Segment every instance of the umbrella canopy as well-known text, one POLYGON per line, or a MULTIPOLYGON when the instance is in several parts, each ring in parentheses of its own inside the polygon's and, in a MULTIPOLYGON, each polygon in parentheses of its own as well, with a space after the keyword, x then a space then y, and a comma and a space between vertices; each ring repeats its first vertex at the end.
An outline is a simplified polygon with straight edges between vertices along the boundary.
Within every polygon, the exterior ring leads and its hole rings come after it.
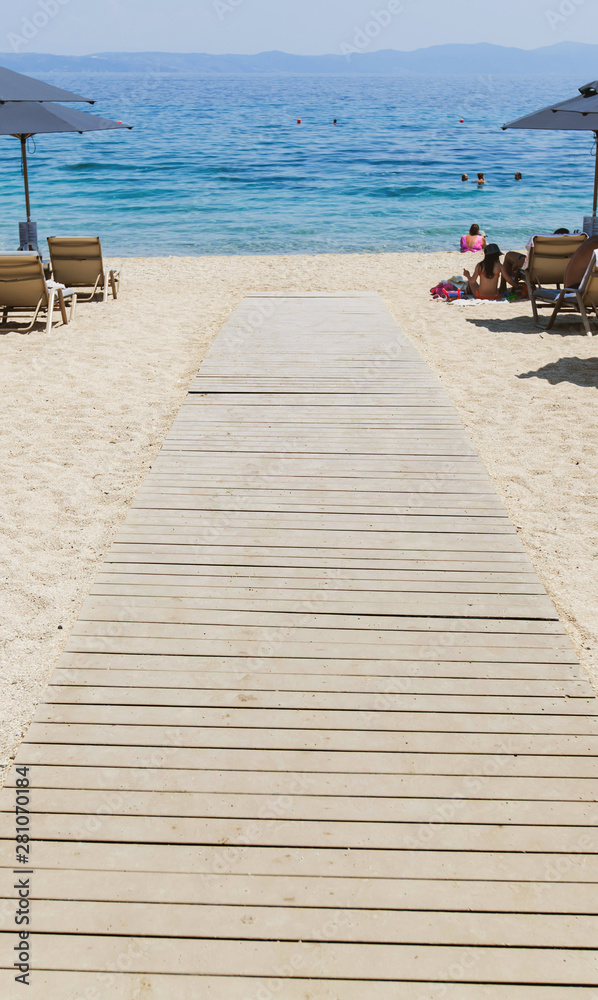
POLYGON ((0 104, 0 135, 31 136, 39 133, 82 132, 132 128, 120 122, 116 122, 85 112, 51 103, 17 102, 0 104))
POLYGON ((539 110, 503 126, 503 130, 512 128, 523 129, 561 131, 588 131, 594 133, 597 141, 593 212, 594 218, 597 214, 598 206, 598 81, 580 88, 580 96, 571 99, 539 110))
POLYGON ((30 206, 27 161, 26 140, 37 133, 60 133, 69 132, 80 133, 113 129, 129 129, 133 127, 97 116, 51 103, 17 102, 0 104, 0 135, 10 135, 20 139, 21 143, 27 214, 27 220, 30 221, 30 206))
POLYGON ((0 67, 0 105, 7 101, 22 102, 52 101, 94 103, 94 101, 3 67, 0 67))
POLYGON ((598 113, 598 81, 595 81, 580 88, 581 97, 576 97, 559 105, 559 108, 564 111, 571 111, 585 115, 593 113, 598 113))

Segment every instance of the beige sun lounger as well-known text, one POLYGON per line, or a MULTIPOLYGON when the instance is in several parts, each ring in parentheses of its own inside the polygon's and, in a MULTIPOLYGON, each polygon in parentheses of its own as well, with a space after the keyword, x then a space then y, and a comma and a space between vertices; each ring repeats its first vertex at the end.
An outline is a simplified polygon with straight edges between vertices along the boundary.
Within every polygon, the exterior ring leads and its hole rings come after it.
POLYGON ((537 306, 543 302, 541 292, 548 286, 553 286, 558 289, 563 283, 567 266, 572 257, 587 238, 585 233, 570 235, 537 235, 533 237, 527 262, 523 272, 526 282, 536 324, 541 325, 537 306))
POLYGON ((80 301, 91 301, 100 289, 103 293, 103 301, 107 300, 109 286, 112 290, 113 296, 117 299, 120 276, 116 269, 106 269, 103 262, 100 237, 48 237, 48 242, 53 274, 56 281, 78 289, 84 288, 92 290, 87 295, 78 295, 80 301))
POLYGON ((0 310, 2 314, 2 325, 6 325, 10 312, 20 312, 33 313, 33 317, 27 327, 16 327, 21 332, 28 332, 32 329, 41 313, 46 312, 46 333, 51 331, 55 306, 58 305, 65 325, 69 322, 65 302, 70 299, 70 319, 73 320, 77 297, 72 288, 55 287, 46 282, 41 259, 36 252, 20 252, 12 254, 0 254, 0 310))
POLYGON ((552 329, 558 314, 564 310, 572 310, 580 313, 587 336, 593 336, 589 315, 592 309, 598 318, 598 251, 595 251, 582 281, 578 289, 564 287, 553 300, 554 310, 546 329, 552 329))

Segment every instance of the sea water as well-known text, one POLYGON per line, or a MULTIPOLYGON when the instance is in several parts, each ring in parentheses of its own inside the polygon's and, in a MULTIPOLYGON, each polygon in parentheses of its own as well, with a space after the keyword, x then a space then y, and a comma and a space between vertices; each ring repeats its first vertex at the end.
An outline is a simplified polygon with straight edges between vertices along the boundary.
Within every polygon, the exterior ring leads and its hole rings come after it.
MULTIPOLYGON (((158 74, 53 74, 47 80, 97 99, 96 107, 83 109, 133 125, 134 131, 38 136, 28 142, 32 212, 42 240, 48 235, 100 234, 106 253, 120 255, 274 254, 431 251, 456 248, 460 237, 475 221, 503 250, 523 245, 532 232, 550 232, 561 226, 576 230, 591 211, 595 141, 592 133, 501 131, 502 124, 574 93, 583 81, 559 77, 518 77, 186 76, 158 74), (488 181, 482 190, 474 183, 480 170, 488 181)), ((6 250, 17 246, 18 222, 25 217, 18 140, 1 136, 0 247, 6 250)))

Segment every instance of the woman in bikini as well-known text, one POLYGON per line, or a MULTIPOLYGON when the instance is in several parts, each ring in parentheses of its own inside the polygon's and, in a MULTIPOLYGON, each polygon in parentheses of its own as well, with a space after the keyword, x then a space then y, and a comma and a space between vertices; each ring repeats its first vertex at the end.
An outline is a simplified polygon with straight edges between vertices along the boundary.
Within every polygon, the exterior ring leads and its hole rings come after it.
POLYGON ((475 224, 470 227, 469 234, 465 235, 461 238, 461 245, 460 249, 462 253, 471 252, 479 252, 485 249, 486 245, 487 245, 485 237, 481 234, 479 225, 475 224))
POLYGON ((473 275, 465 269, 464 274, 468 281, 468 292, 476 298, 496 301, 500 298, 499 289, 499 282, 501 278, 507 283, 513 287, 516 283, 500 261, 502 254, 497 244, 490 244, 485 249, 484 260, 477 265, 473 275))

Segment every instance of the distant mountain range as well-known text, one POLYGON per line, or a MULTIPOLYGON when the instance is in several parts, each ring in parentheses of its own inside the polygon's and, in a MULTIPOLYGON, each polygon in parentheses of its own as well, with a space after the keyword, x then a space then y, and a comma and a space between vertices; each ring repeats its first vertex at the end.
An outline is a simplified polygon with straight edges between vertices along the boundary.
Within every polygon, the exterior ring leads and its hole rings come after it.
POLYGON ((0 65, 25 73, 71 72, 168 73, 191 74, 328 74, 391 75, 415 74, 424 75, 524 75, 553 74, 574 76, 584 83, 598 78, 598 45, 575 43, 562 43, 530 51, 487 44, 451 44, 405 52, 394 50, 318 56, 303 56, 274 51, 251 55, 215 55, 196 53, 102 53, 86 56, 59 56, 24 52, 0 54, 0 65))

